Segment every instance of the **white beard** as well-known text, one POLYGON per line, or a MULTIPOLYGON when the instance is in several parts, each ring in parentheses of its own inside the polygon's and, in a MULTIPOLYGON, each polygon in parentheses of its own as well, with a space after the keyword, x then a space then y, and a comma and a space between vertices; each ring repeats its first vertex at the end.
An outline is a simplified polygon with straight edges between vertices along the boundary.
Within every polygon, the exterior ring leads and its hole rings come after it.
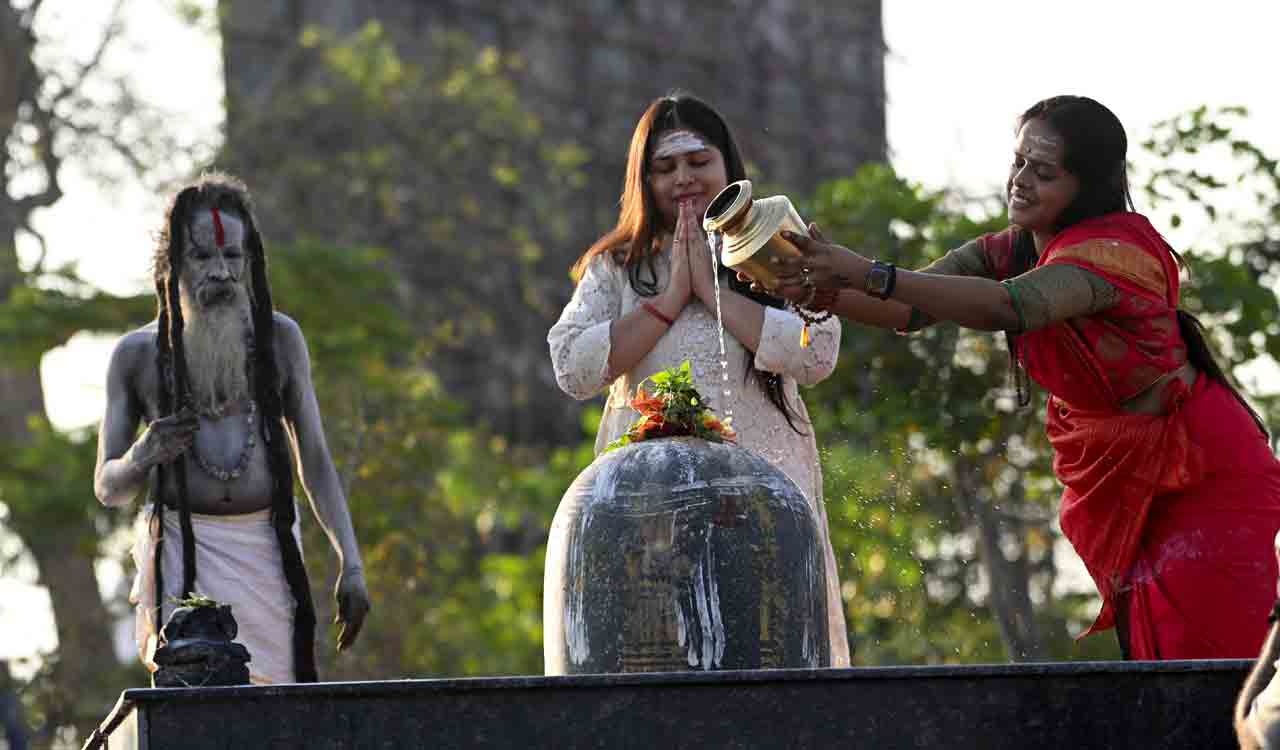
POLYGON ((203 308, 183 300, 182 309, 184 320, 183 342, 193 405, 199 412, 216 416, 221 415, 226 407, 247 402, 251 397, 247 366, 249 353, 247 337, 253 332, 248 299, 242 287, 238 287, 237 299, 232 303, 203 308))

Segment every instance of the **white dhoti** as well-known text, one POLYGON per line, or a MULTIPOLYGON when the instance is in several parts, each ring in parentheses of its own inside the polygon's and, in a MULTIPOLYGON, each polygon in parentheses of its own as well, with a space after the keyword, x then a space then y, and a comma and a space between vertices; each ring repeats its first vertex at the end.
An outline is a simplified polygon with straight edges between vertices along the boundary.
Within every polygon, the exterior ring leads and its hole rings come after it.
MULTIPOLYGON (((296 603, 285 578, 278 542, 272 525, 270 508, 253 513, 236 515, 214 515, 192 514, 196 569, 193 592, 231 606, 238 628, 237 640, 250 651, 249 674, 254 683, 295 682, 292 639, 296 603)), ((155 556, 158 527, 151 506, 146 507, 136 523, 133 557, 138 570, 129 600, 136 606, 135 638, 142 661, 150 670, 155 671, 153 656, 158 645, 158 632, 182 595, 183 563, 183 544, 178 510, 164 510, 163 578, 164 586, 159 624, 156 620, 155 556)), ((299 528, 296 522, 293 531, 301 549, 299 528)))
MULTIPOLYGON (((1275 750, 1280 747, 1280 673, 1272 679, 1254 699, 1245 720, 1244 730, 1250 732, 1258 746, 1266 750, 1275 750)), ((1280 669, 1280 662, 1277 662, 1276 668, 1280 669)))

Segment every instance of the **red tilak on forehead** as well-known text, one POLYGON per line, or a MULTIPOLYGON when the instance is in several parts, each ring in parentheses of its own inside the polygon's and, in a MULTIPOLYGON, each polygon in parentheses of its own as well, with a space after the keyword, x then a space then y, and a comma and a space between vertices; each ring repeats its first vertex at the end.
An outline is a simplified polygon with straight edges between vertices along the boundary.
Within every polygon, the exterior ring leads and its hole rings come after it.
POLYGON ((214 223, 215 233, 215 241, 218 248, 222 248, 225 243, 225 234, 218 207, 212 207, 211 211, 214 223))

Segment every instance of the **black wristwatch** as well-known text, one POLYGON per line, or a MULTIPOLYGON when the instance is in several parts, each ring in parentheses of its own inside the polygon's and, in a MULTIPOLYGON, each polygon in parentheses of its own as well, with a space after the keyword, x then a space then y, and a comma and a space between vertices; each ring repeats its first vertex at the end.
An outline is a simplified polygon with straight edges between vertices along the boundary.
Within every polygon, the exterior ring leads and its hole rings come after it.
POLYGON ((891 263, 883 263, 874 260, 872 267, 867 273, 865 281, 865 293, 883 300, 888 299, 893 293, 896 282, 896 267, 891 263))

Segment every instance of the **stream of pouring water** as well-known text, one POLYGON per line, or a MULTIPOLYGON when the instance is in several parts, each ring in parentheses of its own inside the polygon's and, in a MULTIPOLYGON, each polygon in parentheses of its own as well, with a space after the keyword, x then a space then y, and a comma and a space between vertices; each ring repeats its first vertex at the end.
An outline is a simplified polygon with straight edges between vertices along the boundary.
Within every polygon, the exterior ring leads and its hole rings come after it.
POLYGON ((718 328, 722 382, 721 386, 723 399, 722 410, 722 418, 726 423, 732 416, 731 391, 729 387, 729 379, 722 311, 721 306, 721 293, 719 279, 719 256, 722 243, 722 233, 717 231, 707 232, 707 241, 711 256, 715 289, 716 313, 718 328))

